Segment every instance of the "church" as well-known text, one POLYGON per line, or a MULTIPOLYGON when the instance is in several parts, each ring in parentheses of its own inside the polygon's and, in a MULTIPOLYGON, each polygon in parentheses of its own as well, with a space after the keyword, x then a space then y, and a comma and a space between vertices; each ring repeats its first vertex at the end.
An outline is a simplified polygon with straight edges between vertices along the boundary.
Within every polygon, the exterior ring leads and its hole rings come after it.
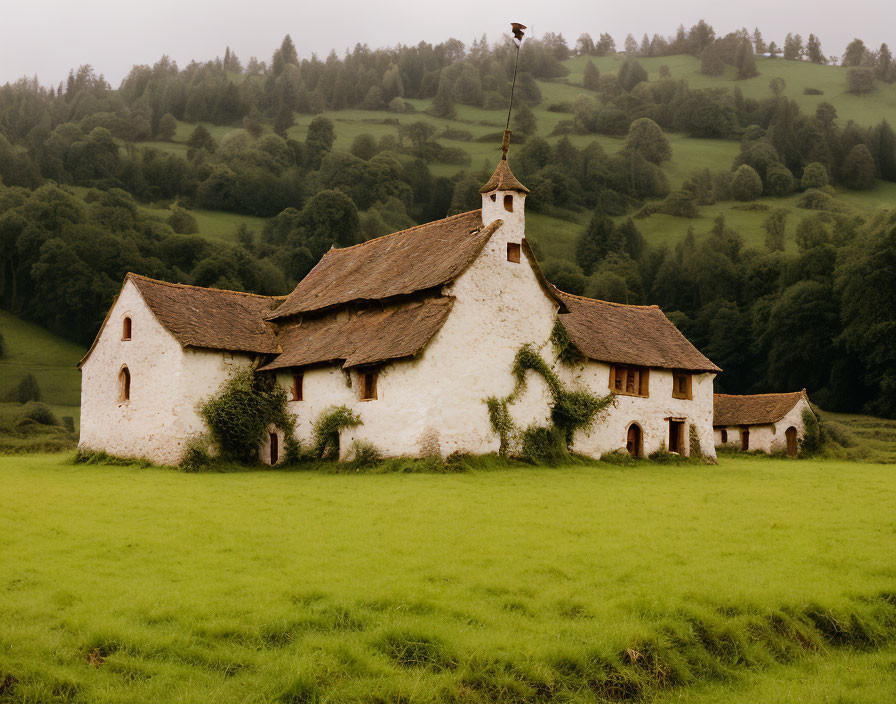
MULTIPOLYGON (((657 306, 631 306, 566 294, 544 278, 525 236, 525 202, 528 190, 511 171, 505 154, 481 191, 482 208, 328 252, 287 297, 271 297, 163 282, 129 273, 91 348, 81 362, 82 384, 80 448, 177 465, 191 440, 208 432, 197 409, 242 365, 273 375, 288 392, 298 440, 308 442, 315 420, 335 406, 347 406, 361 418, 361 424, 340 433, 340 459, 350 459, 355 439, 374 445, 386 457, 497 453, 501 440, 490 423, 486 398, 509 396, 515 385, 512 368, 516 354, 525 344, 538 351, 565 385, 614 399, 589 428, 577 431, 569 449, 592 458, 619 450, 640 457, 662 448, 688 456, 695 448, 708 458, 715 458, 713 430, 713 379, 720 369, 688 342, 657 306), (558 320, 578 354, 577 364, 562 364, 550 339, 558 320)), ((526 385, 507 408, 517 429, 550 423, 550 391, 542 379, 529 371, 526 385)), ((267 464, 280 462, 285 438, 273 427, 258 456, 267 464)))

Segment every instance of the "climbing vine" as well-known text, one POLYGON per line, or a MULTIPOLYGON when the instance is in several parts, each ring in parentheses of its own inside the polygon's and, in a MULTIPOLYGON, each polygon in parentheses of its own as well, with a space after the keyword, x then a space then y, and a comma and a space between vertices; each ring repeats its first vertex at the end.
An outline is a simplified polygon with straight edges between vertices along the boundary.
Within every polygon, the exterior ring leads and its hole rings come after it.
POLYGON ((287 411, 287 398, 285 390, 277 383, 274 375, 260 374, 251 368, 247 367, 239 370, 223 384, 218 393, 203 404, 200 411, 223 457, 249 463, 257 460, 259 448, 264 441, 269 427, 273 425, 282 431, 287 438, 293 437, 296 419, 287 411))
MULTIPOLYGON (((493 396, 486 399, 492 430, 500 437, 499 453, 503 456, 507 454, 513 434, 517 432, 508 408, 526 387, 526 376, 529 371, 536 373, 546 382, 551 395, 550 414, 552 427, 547 429, 529 428, 523 434, 524 454, 556 456, 556 450, 544 453, 533 449, 527 453, 526 447, 534 448, 543 444, 542 439, 556 445, 559 439, 561 445, 568 447, 572 443, 575 431, 589 428, 598 414, 613 403, 613 395, 599 396, 584 389, 568 390, 558 376, 531 345, 526 344, 516 353, 511 371, 515 381, 514 388, 508 396, 501 398, 493 396)), ((559 329, 555 326, 554 333, 559 329)))
POLYGON ((585 361, 585 356, 578 348, 573 341, 563 323, 558 318, 553 328, 549 339, 553 346, 559 362, 567 366, 575 366, 581 364, 585 361))

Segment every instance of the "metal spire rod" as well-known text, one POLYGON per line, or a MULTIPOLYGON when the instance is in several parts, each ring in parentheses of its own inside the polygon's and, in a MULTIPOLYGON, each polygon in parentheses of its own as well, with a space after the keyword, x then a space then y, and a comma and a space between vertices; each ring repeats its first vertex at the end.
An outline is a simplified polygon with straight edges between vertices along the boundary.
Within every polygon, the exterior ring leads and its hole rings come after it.
POLYGON ((511 116, 514 92, 519 60, 519 56, 524 32, 526 26, 516 22, 511 23, 514 40, 517 50, 515 60, 507 119, 502 142, 502 160, 506 160, 507 154, 510 144, 510 132, 509 125, 511 116))

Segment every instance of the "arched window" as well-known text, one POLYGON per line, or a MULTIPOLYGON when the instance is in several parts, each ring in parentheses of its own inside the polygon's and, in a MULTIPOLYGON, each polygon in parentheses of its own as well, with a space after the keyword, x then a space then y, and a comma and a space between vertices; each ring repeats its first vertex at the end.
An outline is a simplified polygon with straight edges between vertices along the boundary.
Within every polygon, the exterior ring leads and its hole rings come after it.
POLYGON ((127 367, 123 366, 119 373, 119 400, 123 402, 130 400, 130 383, 131 379, 129 371, 127 367))
POLYGON ((508 212, 513 212, 513 196, 507 193, 504 197, 503 203, 505 210, 508 212))
POLYGON ((126 317, 123 319, 122 334, 122 340, 131 340, 132 325, 132 321, 130 317, 126 317))

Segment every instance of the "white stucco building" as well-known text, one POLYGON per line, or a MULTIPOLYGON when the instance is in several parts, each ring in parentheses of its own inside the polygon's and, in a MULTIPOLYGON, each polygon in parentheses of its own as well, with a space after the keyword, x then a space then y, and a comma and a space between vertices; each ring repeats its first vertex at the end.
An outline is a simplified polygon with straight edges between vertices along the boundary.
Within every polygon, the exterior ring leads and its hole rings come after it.
MULTIPOLYGON (((235 365, 253 364, 263 373, 272 373, 290 394, 289 411, 296 417, 298 439, 308 441, 314 421, 331 406, 346 405, 360 415, 362 424, 341 434, 340 455, 350 456, 353 440, 369 441, 387 456, 496 452, 500 441, 490 425, 485 398, 507 396, 515 386, 511 370, 516 353, 526 343, 536 348, 567 385, 615 396, 613 405, 587 431, 576 434, 572 450, 592 456, 623 449, 642 456, 663 446, 688 455, 693 436, 706 456, 713 457, 713 379, 719 369, 689 343, 656 306, 627 306, 564 294, 545 280, 525 239, 525 189, 502 160, 482 190, 482 208, 341 249, 331 249, 287 297, 268 297, 165 283, 129 274, 95 341, 82 363, 81 447, 176 464, 190 439, 205 430, 196 408, 217 391, 235 365), (584 361, 572 367, 559 363, 549 337, 559 319, 584 361)), ((530 371, 525 390, 508 408, 517 428, 549 423, 550 395, 542 379, 530 371)), ((284 441, 272 428, 271 439, 259 452, 263 461, 278 461, 284 441)))
POLYGON ((746 451, 760 451, 768 453, 784 451, 792 458, 798 454, 799 444, 805 433, 803 414, 805 410, 812 412, 805 389, 799 392, 750 395, 736 395, 714 394, 714 417, 713 421, 716 446, 734 448, 746 451))

